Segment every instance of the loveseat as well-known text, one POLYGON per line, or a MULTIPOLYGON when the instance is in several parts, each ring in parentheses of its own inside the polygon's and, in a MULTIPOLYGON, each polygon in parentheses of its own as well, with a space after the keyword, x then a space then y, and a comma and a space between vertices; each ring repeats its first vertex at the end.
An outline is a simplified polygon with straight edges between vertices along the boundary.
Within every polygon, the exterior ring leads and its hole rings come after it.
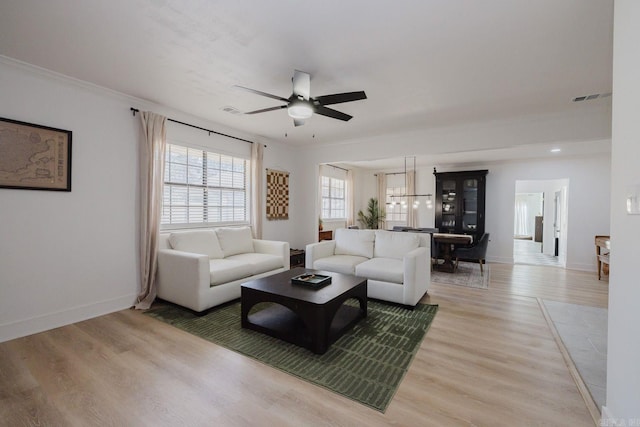
POLYGON ((250 227, 208 229, 188 230, 161 233, 159 241, 157 287, 157 296, 163 299, 199 312, 220 304, 239 298, 241 293, 241 283, 290 269, 289 243, 285 242, 253 239, 250 227))
POLYGON ((334 272, 357 275, 368 279, 368 297, 397 303, 414 307, 426 292, 430 283, 430 235, 425 233, 406 233, 378 230, 337 229, 335 233, 335 240, 318 242, 306 246, 305 267, 309 268, 334 272))

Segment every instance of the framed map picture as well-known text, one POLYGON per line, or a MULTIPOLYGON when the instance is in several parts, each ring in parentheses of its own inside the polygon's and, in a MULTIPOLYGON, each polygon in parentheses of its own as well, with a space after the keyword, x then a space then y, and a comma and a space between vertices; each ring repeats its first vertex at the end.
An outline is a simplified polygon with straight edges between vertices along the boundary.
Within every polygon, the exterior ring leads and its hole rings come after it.
POLYGON ((0 188, 63 191, 71 191, 71 166, 72 132, 64 130, 7 119, 0 117, 0 188))

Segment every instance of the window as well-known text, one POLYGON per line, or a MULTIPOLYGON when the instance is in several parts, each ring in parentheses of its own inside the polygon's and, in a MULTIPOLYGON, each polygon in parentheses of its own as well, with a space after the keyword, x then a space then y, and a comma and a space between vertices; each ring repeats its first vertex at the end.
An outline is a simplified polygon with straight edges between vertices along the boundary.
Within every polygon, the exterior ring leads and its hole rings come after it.
POLYGON ((345 206, 345 180, 324 176, 321 177, 322 193, 322 211, 321 213, 322 219, 346 219, 345 206))
POLYGON ((401 203, 403 199, 400 197, 390 197, 393 196, 398 196, 406 194, 406 187, 399 187, 387 186, 386 197, 386 221, 390 221, 407 222, 407 205, 401 203))
POLYGON ((165 226, 186 225, 214 225, 248 223, 248 199, 247 182, 248 160, 192 148, 167 143, 165 162, 165 173, 163 195, 163 206, 161 224, 165 226))

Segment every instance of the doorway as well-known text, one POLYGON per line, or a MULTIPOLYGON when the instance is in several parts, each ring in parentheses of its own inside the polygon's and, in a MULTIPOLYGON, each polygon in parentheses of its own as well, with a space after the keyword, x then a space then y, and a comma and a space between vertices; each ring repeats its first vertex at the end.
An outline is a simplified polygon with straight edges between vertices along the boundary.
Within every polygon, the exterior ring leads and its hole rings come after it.
POLYGON ((568 188, 568 179, 546 180, 516 181, 514 213, 514 223, 513 256, 515 264, 528 264, 561 267, 566 267, 566 211, 566 204, 568 188))

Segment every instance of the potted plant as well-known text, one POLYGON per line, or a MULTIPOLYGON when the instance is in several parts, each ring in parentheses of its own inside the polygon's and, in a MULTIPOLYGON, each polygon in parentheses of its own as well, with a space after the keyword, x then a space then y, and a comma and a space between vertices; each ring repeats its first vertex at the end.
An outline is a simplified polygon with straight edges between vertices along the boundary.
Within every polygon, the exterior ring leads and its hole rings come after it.
POLYGON ((358 221, 362 224, 364 229, 378 229, 381 222, 385 220, 386 215, 385 211, 380 209, 378 201, 376 198, 370 198, 368 202, 367 211, 366 215, 361 209, 358 213, 358 221))
POLYGON ((323 229, 323 221, 321 217, 318 218, 319 231, 322 231, 323 229))

